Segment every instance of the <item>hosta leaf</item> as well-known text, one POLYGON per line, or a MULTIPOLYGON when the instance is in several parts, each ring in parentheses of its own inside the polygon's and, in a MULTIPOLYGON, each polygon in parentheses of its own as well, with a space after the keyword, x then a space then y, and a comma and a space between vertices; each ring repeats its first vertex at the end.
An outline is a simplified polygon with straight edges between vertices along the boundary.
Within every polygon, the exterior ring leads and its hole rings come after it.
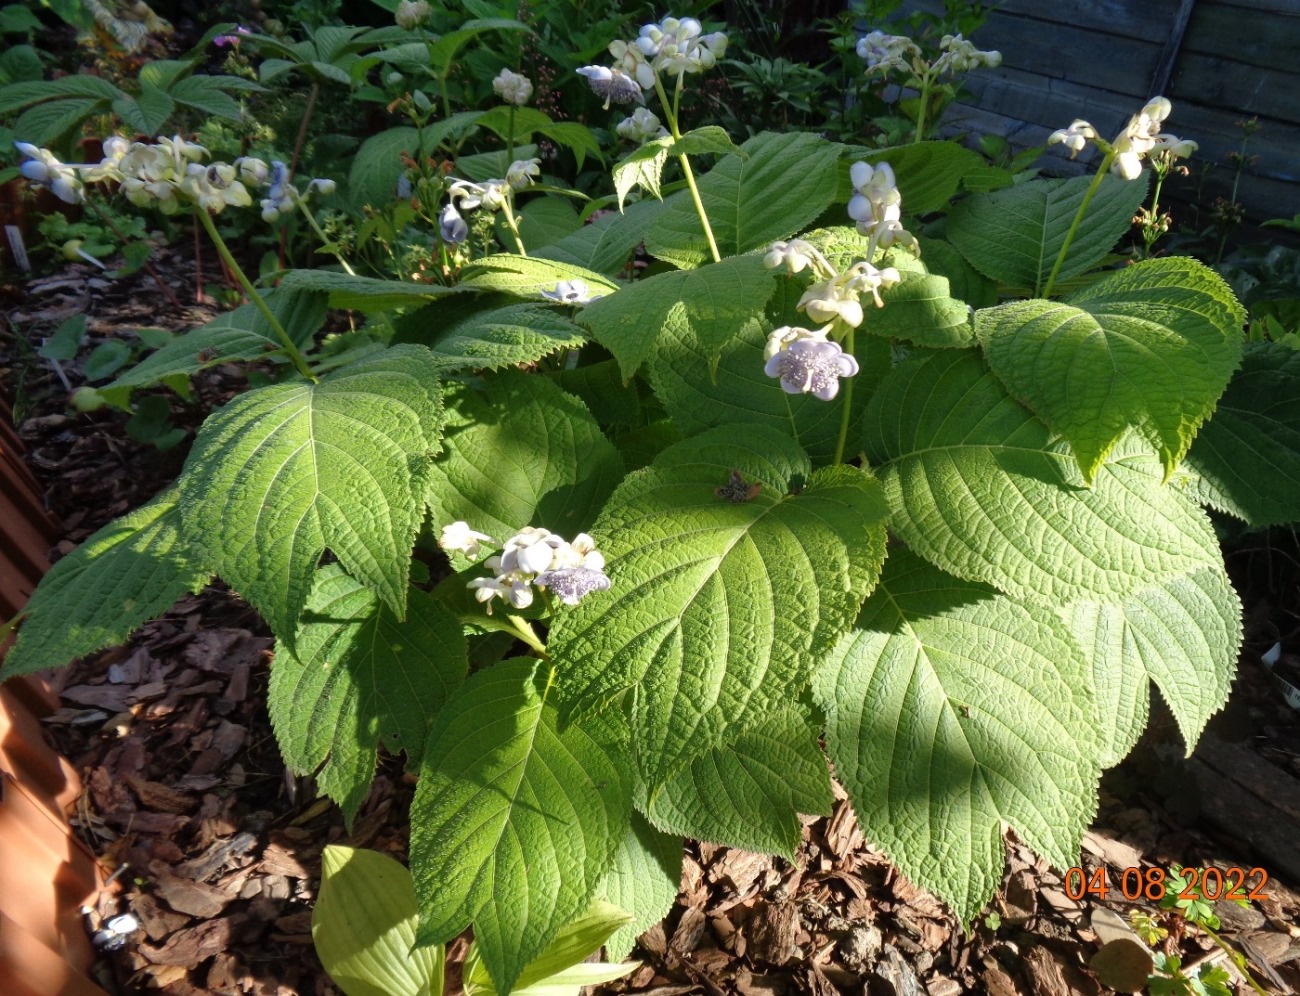
MULTIPOLYGON (((948 219, 947 236, 975 269, 996 280, 1016 288, 1041 292, 1093 178, 1088 176, 1068 179, 1037 179, 987 194, 975 194, 954 205, 948 219)), ((1146 197, 1147 184, 1144 178, 1128 182, 1108 174, 1103 180, 1075 234, 1064 263, 1056 279, 1060 282, 1084 272, 1099 262, 1130 227, 1134 213, 1146 197)))
POLYGON ((884 555, 884 509, 876 482, 862 470, 841 466, 810 473, 807 457, 788 438, 769 428, 732 426, 710 431, 666 449, 652 466, 629 476, 607 504, 592 532, 606 558, 612 591, 591 597, 557 619, 550 636, 550 651, 565 670, 560 692, 572 711, 594 709, 628 692, 633 746, 642 777, 652 791, 687 761, 766 720, 806 684, 812 663, 848 627, 864 595, 872 587, 884 555), (719 497, 718 488, 750 491, 758 483, 757 493, 719 497), (795 495, 791 482, 807 484, 795 495))
MULTIPOLYGON (((836 451, 847 390, 828 403, 809 394, 790 394, 764 372, 766 337, 773 327, 807 320, 792 307, 800 292, 797 282, 778 282, 777 291, 763 321, 745 324, 721 349, 713 370, 709 353, 697 339, 687 333, 662 338, 649 364, 650 380, 667 413, 684 435, 728 424, 760 425, 775 428, 795 440, 817 464, 831 461, 836 451)), ((853 351, 862 370, 854 380, 853 406, 855 423, 874 387, 891 362, 889 340, 859 334, 853 351)), ((850 438, 850 448, 858 445, 850 438)))
POLYGON ((539 525, 572 539, 565 530, 576 524, 587 525, 586 513, 604 499, 622 476, 622 461, 582 403, 546 379, 513 371, 500 373, 484 382, 484 397, 464 386, 448 393, 448 422, 443 453, 433 464, 429 479, 429 503, 437 527, 462 519, 478 530, 502 540, 526 525, 539 525), (582 495, 592 487, 601 493, 593 499, 582 495), (565 514, 570 510, 578 512, 576 521, 565 514))
POLYGON ((499 992, 509 991, 529 961, 544 951, 559 929, 584 911, 608 869, 628 822, 631 796, 622 742, 612 737, 603 724, 557 726, 549 666, 534 660, 512 659, 475 674, 454 693, 430 736, 412 809, 411 863, 420 905, 419 944, 440 943, 456 936, 472 920, 477 944, 499 992))
POLYGON ((433 357, 421 347, 402 345, 338 370, 317 384, 287 383, 250 390, 210 416, 199 433, 180 482, 183 517, 188 526, 202 532, 208 565, 259 610, 280 639, 290 644, 321 555, 327 547, 348 572, 371 589, 400 618, 404 616, 411 546, 423 512, 429 452, 436 450, 441 411, 433 357))
POLYGON ((49 570, 27 604, 17 643, 5 657, 0 679, 60 666, 126 639, 140 624, 162 614, 184 593, 201 589, 210 575, 182 537, 175 490, 170 490, 142 507, 104 526, 49 570))
POLYGON ((560 281, 580 280, 585 282, 592 295, 610 295, 621 286, 604 276, 581 267, 548 259, 507 254, 482 257, 466 266, 462 272, 462 285, 524 297, 539 297, 542 291, 553 291, 560 281))
POLYGON ((593 332, 594 337, 616 357, 625 377, 630 379, 642 362, 654 352, 657 340, 690 337, 712 358, 749 323, 757 321, 775 288, 773 272, 765 268, 761 255, 728 258, 722 262, 692 270, 669 271, 641 280, 584 308, 578 319, 593 332))
POLYGON ((876 593, 867 601, 855 628, 841 641, 816 675, 813 693, 826 713, 826 745, 867 837, 883 848, 908 877, 939 894, 968 923, 996 890, 1004 871, 1003 827, 1010 824, 1030 846, 1062 869, 1077 863, 1079 841, 1095 810, 1100 763, 1088 668, 1062 620, 1050 609, 1017 601, 981 584, 953 578, 906 550, 893 552, 876 593))
MULTIPOLYGON (((259 309, 250 302, 220 316, 171 340, 117 377, 107 388, 134 388, 150 385, 177 374, 189 375, 213 365, 235 361, 249 361, 263 358, 268 352, 282 350, 282 344, 259 309)), ((324 293, 277 290, 266 295, 267 303, 292 340, 300 344, 308 342, 324 321, 327 308, 324 293)))
MULTIPOLYGON (((749 139, 741 148, 748 158, 737 155, 726 156, 698 181, 699 193, 722 257, 745 253, 800 231, 818 217, 835 196, 837 164, 842 147, 811 133, 795 132, 783 134, 766 132, 749 139)), ((689 193, 683 191, 670 198, 646 239, 647 251, 680 267, 695 267, 710 257, 699 217, 689 193)))
POLYGON ((1209 717, 1225 703, 1234 676, 1242 635, 1241 604, 1221 567, 1208 568, 1149 586, 1118 602, 1079 601, 1060 610, 1091 664, 1097 696, 1097 724, 1104 743, 1103 764, 1110 766, 1122 760, 1137 741, 1148 719, 1150 681, 1154 681, 1177 719, 1190 753, 1209 717))
POLYGON ((691 838, 759 852, 780 854, 792 860, 801 838, 799 814, 830 815, 833 799, 828 767, 818 741, 820 728, 812 723, 806 709, 789 705, 768 718, 763 724, 742 734, 734 743, 709 750, 670 777, 649 803, 647 815, 658 828, 691 838))
POLYGON ((1276 343, 1247 345, 1241 369, 1234 375, 1214 414, 1201 431, 1188 454, 1187 462, 1199 475, 1196 490, 1197 499, 1234 514, 1256 526, 1276 525, 1300 520, 1300 404, 1300 352, 1276 343))
POLYGON ((324 848, 321 856, 322 872, 320 888, 312 916, 312 935, 319 956, 332 981, 349 996, 443 996, 445 949, 440 946, 413 949, 418 913, 410 872, 396 860, 380 852, 334 844, 324 848))
POLYGON ((628 193, 639 186, 657 199, 662 199, 661 188, 661 175, 668 156, 668 146, 672 144, 671 138, 666 137, 650 141, 635 150, 613 167, 612 173, 621 212, 628 193))
POLYGON ((1050 442, 1048 430, 1010 397, 973 351, 948 351, 900 363, 871 398, 865 419, 867 452, 878 472, 893 513, 890 525, 918 554, 959 577, 988 582, 1016 597, 1058 604, 1081 599, 1122 597, 1156 581, 1221 563, 1217 544, 1206 517, 1178 491, 1162 485, 1158 464, 1125 443, 1099 471, 1091 489, 1084 487, 1067 447, 1050 442))
POLYGON ((990 366, 1012 395, 1068 440, 1085 477, 1090 482, 1112 448, 1131 427, 1156 446, 1168 477, 1184 456, 1200 424, 1209 416, 1239 361, 1245 313, 1222 278, 1195 260, 1178 257, 1143 261, 1119 271, 1060 302, 1030 299, 978 312, 976 327, 990 366))
POLYGON ((374 595, 335 564, 321 568, 304 607, 294 651, 279 645, 269 685, 268 705, 277 740, 288 767, 301 774, 315 774, 320 789, 338 803, 350 825, 369 792, 380 742, 391 753, 406 751, 409 766, 418 764, 432 720, 468 670, 467 648, 458 619, 421 590, 408 593, 408 617, 400 622, 374 595))
POLYGON ((613 961, 621 961, 631 952, 637 937, 665 917, 672 908, 681 882, 683 843, 682 837, 660 832, 650 825, 640 813, 633 812, 630 823, 615 854, 613 864, 598 891, 613 905, 634 915, 634 921, 618 929, 606 942, 606 956, 613 961))
POLYGON ((562 349, 575 349, 586 342, 586 337, 570 318, 553 307, 538 304, 520 303, 476 313, 442 331, 430 340, 430 347, 444 369, 474 369, 493 370, 535 362, 562 349))
POLYGON ((462 288, 374 278, 322 270, 291 270, 283 275, 280 285, 281 290, 314 291, 328 293, 330 307, 366 312, 388 311, 402 306, 417 307, 447 296, 466 292, 462 288))

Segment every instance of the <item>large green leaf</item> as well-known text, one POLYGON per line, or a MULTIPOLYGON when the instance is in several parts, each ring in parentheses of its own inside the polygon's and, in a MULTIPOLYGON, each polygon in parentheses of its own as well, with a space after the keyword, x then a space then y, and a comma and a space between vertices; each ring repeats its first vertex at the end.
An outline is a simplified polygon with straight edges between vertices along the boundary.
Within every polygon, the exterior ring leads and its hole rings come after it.
POLYGON ((962 348, 974 343, 974 326, 970 306, 951 295, 948 277, 930 274, 921 261, 901 250, 886 255, 884 262, 900 270, 901 282, 881 290, 882 309, 872 307, 870 298, 864 295, 863 305, 866 316, 862 328, 865 332, 882 337, 903 339, 916 345, 932 348, 962 348))
POLYGON ((210 416, 196 439, 179 486, 185 526, 201 534, 209 566, 258 609, 281 640, 292 645, 300 610, 310 590, 320 557, 327 547, 348 572, 374 591, 398 618, 404 617, 411 546, 423 513, 429 454, 435 450, 442 415, 433 357, 423 348, 403 344, 338 370, 317 384, 287 383, 250 390, 210 416))
POLYGON ((13 134, 23 141, 43 147, 52 145, 94 115, 108 111, 110 105, 108 99, 76 98, 49 100, 29 108, 22 113, 13 127, 13 134))
POLYGON ((471 292, 467 288, 381 279, 322 270, 289 270, 282 278, 280 286, 282 290, 316 291, 328 293, 331 307, 366 312, 387 311, 400 307, 417 307, 450 295, 471 292))
MULTIPOLYGON (((946 235, 977 271, 1014 288, 1039 293, 1047 279, 1093 178, 1087 176, 1068 179, 1037 179, 987 194, 975 194, 955 204, 949 216, 946 235)), ((1107 174, 1103 180, 1075 234, 1063 266, 1057 276, 1057 282, 1076 276, 1100 262, 1131 225, 1132 217, 1145 198, 1147 186, 1145 178, 1128 182, 1107 174)))
POLYGON ((175 103, 167 93, 144 83, 139 94, 135 96, 125 95, 112 102, 112 109, 131 131, 152 135, 160 131, 175 109, 175 103))
MULTIPOLYGON (((114 100, 123 95, 123 91, 100 77, 88 74, 72 74, 55 80, 18 82, 5 86, 0 92, 0 115, 6 116, 33 104, 52 99, 86 98, 92 101, 114 100)), ((20 133, 20 140, 35 141, 20 133)))
POLYGON ((533 659, 512 659, 475 674, 461 686, 441 713, 427 745, 412 809, 411 861, 420 907, 419 944, 448 941, 473 921, 476 941, 499 992, 509 991, 528 963, 545 950, 562 926, 583 912, 609 868, 628 821, 632 800, 624 745, 602 724, 572 724, 558 730, 550 667, 533 659))
POLYGON ((873 397, 865 415, 867 452, 878 471, 893 513, 890 525, 918 554, 960 577, 987 582, 1016 597, 1060 604, 1082 598, 1120 598, 1156 581, 1221 563, 1218 547, 1207 519, 1182 493, 1163 485, 1159 464, 1129 441, 1118 447, 1087 489, 1066 445, 1050 441, 1048 430, 1010 397, 973 351, 952 350, 900 363, 873 397))
POLYGON ((1136 742, 1147 722, 1150 682, 1154 680, 1175 716, 1187 744, 1189 755, 1210 716, 1226 702, 1235 671, 1242 636, 1241 605, 1222 568, 1202 570, 1151 585, 1118 602, 1079 601, 1060 610, 1091 664, 1098 701, 1096 723, 1103 740, 1103 764, 1118 764, 1136 742))
POLYGON ((801 838, 799 814, 830 815, 833 798, 827 763, 819 744, 820 728, 812 723, 807 709, 794 705, 779 710, 759 727, 744 732, 733 744, 712 748, 670 777, 649 802, 647 816, 658 828, 692 838, 763 853, 778 853, 792 860, 801 838))
POLYGON ((500 254, 476 259, 462 270, 462 285, 490 291, 497 291, 521 297, 538 297, 542 291, 553 291, 560 281, 582 280, 593 295, 610 295, 621 286, 604 276, 576 265, 543 258, 526 257, 510 254, 500 254))
POLYGON ((485 381, 483 397, 465 386, 448 393, 449 414, 443 453, 434 463, 429 478, 429 502, 436 525, 465 520, 475 529, 503 540, 526 525, 539 525, 573 538, 566 530, 588 524, 590 512, 601 504, 622 476, 622 460, 580 400, 564 392, 549 379, 506 370, 485 381))
POLYGON ((400 622, 374 595, 335 564, 320 568, 304 608, 294 650, 278 646, 268 692, 268 705, 278 744, 289 768, 301 774, 315 774, 320 788, 340 805, 349 824, 370 792, 380 742, 391 753, 406 751, 409 766, 418 764, 432 720, 468 670, 467 648, 458 620, 428 595, 415 589, 408 594, 408 616, 400 622))
POLYGON ((383 208, 395 199, 398 179, 404 172, 403 156, 417 153, 420 147, 420 134, 413 126, 397 126, 367 137, 355 154, 349 174, 348 191, 352 201, 358 207, 369 205, 383 208))
POLYGON ((838 201, 847 201, 853 193, 849 172, 852 162, 864 161, 874 165, 887 162, 894 173, 902 199, 901 208, 907 215, 917 215, 946 209, 964 179, 978 173, 984 166, 984 159, 978 153, 949 141, 927 141, 909 145, 881 149, 853 146, 841 149, 838 201))
POLYGON ((611 212, 594 219, 560 241, 541 248, 533 255, 579 266, 605 275, 625 268, 633 251, 643 241, 646 231, 653 220, 663 209, 661 204, 653 201, 643 201, 626 207, 623 213, 611 212))
POLYGON ((17 642, 5 657, 0 679, 65 665, 102 648, 121 642, 140 624, 165 612, 183 594, 201 589, 210 575, 182 537, 175 490, 170 490, 144 506, 103 527, 51 568, 28 602, 17 642))
POLYGON ((552 629, 549 648, 565 673, 560 692, 572 712, 594 709, 627 692, 635 760, 651 791, 692 758, 764 722, 807 683, 814 660, 847 628, 876 577, 884 555, 884 508, 877 483, 868 473, 843 465, 810 473, 808 458, 790 439, 771 429, 747 426, 715 429, 666 449, 652 466, 629 476, 607 504, 593 532, 606 559, 613 588, 561 615, 552 629), (749 489, 761 484, 757 493, 719 496, 718 488, 749 489))
POLYGON ((575 349, 586 343, 586 337, 567 315, 551 306, 531 303, 517 303, 498 308, 477 311, 466 319, 429 335, 428 344, 444 369, 473 369, 492 370, 533 363, 562 349, 575 349))
POLYGON ((579 319, 618 360, 624 376, 630 379, 642 362, 654 352, 658 340, 690 338, 703 348, 710 360, 715 359, 725 344, 759 319, 774 290, 774 273, 766 268, 761 255, 730 257, 721 262, 696 269, 664 272, 635 283, 584 308, 579 319))
POLYGON ((1280 344, 1248 344, 1241 369, 1234 375, 1213 416, 1201 431, 1188 454, 1187 463, 1199 475, 1195 490, 1198 499, 1242 518, 1256 526, 1276 525, 1300 520, 1300 403, 1300 352, 1280 344))
POLYGON ((393 858, 380 852, 334 844, 323 850, 321 885, 312 916, 312 935, 316 951, 331 979, 348 996, 441 996, 443 990, 445 949, 440 945, 413 949, 418 913, 410 872, 393 858))
POLYGON ((882 847, 908 877, 939 894, 968 923, 997 889, 1004 866, 1003 831, 1007 824, 1060 869, 1076 864, 1080 839, 1095 811, 1100 762, 1088 667, 1063 621, 1051 609, 1017 601, 981 584, 960 581, 902 549, 892 554, 876 593, 867 600, 855 629, 841 641, 816 675, 813 692, 827 715, 826 745, 867 837, 882 847))
POLYGON ((1131 427, 1156 447, 1168 477, 1185 454, 1202 422, 1210 415, 1240 359, 1245 313, 1223 279, 1203 265, 1185 257, 1147 260, 1118 271, 1061 302, 1038 300, 1016 302, 979 312, 975 326, 990 366, 1012 395, 1068 440, 1086 480, 1091 481, 1111 449, 1131 427))
MULTIPOLYGON (((173 339, 128 369, 108 385, 108 389, 150 386, 176 374, 190 375, 215 364, 262 359, 269 352, 282 350, 282 344, 259 309, 251 303, 243 305, 173 339)), ((308 342, 324 321, 327 299, 323 293, 276 290, 267 295, 267 303, 291 339, 300 344, 308 342)))
POLYGON ((671 909, 678 893, 682 870, 683 842, 681 837, 657 831, 640 813, 633 812, 630 823, 616 852, 613 863, 598 892, 614 905, 633 914, 633 921, 618 929, 606 942, 606 955, 615 962, 626 958, 642 933, 663 919, 671 909))
MULTIPOLYGON (((802 230, 821 214, 835 196, 837 164, 842 147, 814 134, 804 132, 778 133, 764 132, 752 138, 741 147, 746 156, 732 155, 722 158, 712 170, 698 181, 699 193, 722 257, 745 253, 802 230)), ((647 251, 680 267, 695 267, 710 257, 701 224, 691 196, 685 190, 670 198, 646 238, 647 251)))

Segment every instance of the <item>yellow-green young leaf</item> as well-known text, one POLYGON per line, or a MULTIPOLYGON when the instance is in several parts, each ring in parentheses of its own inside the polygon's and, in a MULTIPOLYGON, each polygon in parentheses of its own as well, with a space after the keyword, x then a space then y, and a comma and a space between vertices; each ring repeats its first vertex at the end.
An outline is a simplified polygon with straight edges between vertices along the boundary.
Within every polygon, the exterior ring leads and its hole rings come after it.
POLYGON ((956 576, 988 582, 1011 595, 1057 605, 1081 599, 1124 597, 1152 582, 1220 564, 1221 556, 1207 517, 1173 487, 1162 486, 1159 463, 1128 441, 1116 448, 1089 490, 1083 483, 1067 445, 1050 441, 1047 428, 1010 397, 974 351, 951 350, 905 361, 893 370, 870 401, 866 415, 866 451, 877 471, 892 511, 891 528, 922 556, 956 576))
POLYGON ((1085 477, 1090 482, 1114 445, 1132 427, 1157 449, 1168 477, 1183 457, 1202 422, 1209 416, 1240 360, 1245 313, 1222 278, 1195 260, 1178 257, 1143 261, 1122 269, 1060 302, 1037 300, 1016 302, 979 312, 975 326, 990 366, 1012 395, 1068 440, 1085 477))
MULTIPOLYGON (((743 155, 724 156, 698 183, 698 190, 722 257, 744 254, 804 229, 818 217, 835 196, 837 164, 842 146, 807 132, 781 133, 763 132, 741 145, 743 155)), ((688 191, 681 191, 668 199, 661 214, 647 234, 646 247, 651 254, 684 268, 697 266, 710 258, 700 219, 688 191)))
POLYGON ((471 316, 429 336, 427 342, 444 370, 493 370, 533 363, 562 349, 576 349, 587 341, 583 331, 566 315, 552 306, 530 303, 516 303, 485 311, 477 310, 471 316))
POLYGON ((657 199, 661 199, 661 174, 668 157, 668 146, 672 144, 671 138, 665 137, 650 141, 635 150, 614 166, 612 172, 618 198, 619 208, 622 212, 627 194, 639 186, 657 199))
POLYGON ((1300 520, 1300 403, 1300 352, 1282 344, 1248 344, 1242 367, 1232 379, 1212 418, 1203 428, 1188 454, 1187 463, 1199 475, 1193 490, 1198 499, 1241 518, 1255 526, 1276 525, 1300 520))
POLYGON ((250 390, 210 416, 197 437, 179 485, 183 522, 203 538, 207 565, 252 603, 283 642, 292 645, 300 610, 308 594, 322 553, 328 548, 351 575, 374 591, 399 619, 404 616, 411 548, 423 511, 430 452, 435 451, 442 414, 433 356, 422 347, 399 345, 340 369, 318 383, 286 383, 250 390))
POLYGON ((1004 866, 1004 824, 1061 869, 1077 863, 1079 841, 1095 810, 1100 751, 1088 667, 1063 621, 1050 609, 1018 601, 979 583, 961 581, 924 562, 909 550, 892 554, 876 593, 867 600, 857 624, 820 667, 813 694, 826 713, 827 748, 868 838, 881 847, 908 877, 935 892, 968 924, 998 887, 1004 866))
POLYGON ((408 594, 408 617, 400 622, 377 598, 335 564, 320 569, 303 611, 294 652, 279 645, 269 684, 268 705, 276 736, 287 765, 300 774, 315 774, 320 788, 340 805, 349 824, 370 792, 380 742, 391 753, 406 752, 410 768, 419 764, 428 729, 437 713, 468 672, 467 645, 457 618, 430 596, 415 589, 408 594))
POLYGON ((445 949, 440 945, 414 948, 417 908, 410 872, 395 859, 375 851, 330 844, 323 850, 321 886, 312 917, 312 934, 316 951, 332 981, 348 996, 441 996, 443 990, 445 949))
POLYGON ((1103 765, 1117 764, 1136 743, 1148 720, 1150 682, 1154 681, 1179 724, 1190 754, 1209 717, 1225 704, 1235 672, 1242 637, 1241 604, 1221 566, 1157 582, 1120 601, 1080 601, 1060 610, 1090 664, 1097 696, 1096 724, 1103 740, 1103 765))
MULTIPOLYGON (((595 952, 618 930, 632 922, 632 915, 602 900, 595 900, 581 918, 562 927, 546 950, 526 966, 512 991, 515 996, 578 996, 579 988, 622 977, 639 967, 639 962, 620 965, 583 961, 595 952)), ((477 950, 477 944, 472 944, 466 958, 464 980, 466 996, 496 996, 497 990, 477 950)))
POLYGON ((442 943, 473 923, 477 944, 498 991, 507 994, 533 959, 545 952, 563 926, 586 910, 623 836, 632 803, 625 744, 602 723, 558 727, 549 665, 530 659, 512 659, 476 673, 457 690, 441 713, 427 743, 412 809, 411 858, 420 910, 419 943, 442 943))
POLYGON ((615 961, 626 958, 640 935, 667 915, 675 901, 681 880, 683 851, 682 837, 657 831, 639 812, 633 812, 630 823, 615 855, 613 864, 598 892, 615 906, 633 914, 634 919, 616 930, 605 942, 606 956, 615 961))
POLYGON ((614 294, 596 301, 583 309, 578 320, 592 331, 594 337, 614 355, 625 378, 630 379, 642 362, 652 355, 658 343, 690 338, 704 351, 705 359, 714 360, 725 345, 758 320, 775 289, 774 273, 766 268, 760 255, 734 257, 699 269, 664 272, 637 282, 614 294))
POLYGON ((104 526, 50 569, 28 602, 18 639, 5 658, 0 679, 65 665, 104 647, 122 642, 142 623, 165 612, 184 593, 201 589, 211 575, 183 537, 173 488, 146 505, 104 526))
MULTIPOLYGON (((985 194, 974 194, 955 204, 948 217, 947 237, 975 268, 992 279, 1035 294, 1045 284, 1093 177, 1088 176, 1068 179, 1038 179, 985 194)), ((1147 183, 1146 176, 1129 182, 1110 175, 1104 177, 1070 245, 1065 261, 1056 278, 1060 282, 1081 274, 1101 261, 1131 225, 1133 214, 1146 197, 1147 183)))
POLYGON ((649 801, 647 816, 660 829, 695 839, 763 853, 776 853, 792 859, 802 837, 799 814, 830 815, 833 799, 828 767, 819 744, 820 728, 812 722, 808 709, 793 705, 778 710, 759 726, 743 733, 734 743, 709 750, 672 775, 649 801))
POLYGON ((503 371, 485 380, 483 396, 468 387, 451 388, 448 393, 448 421, 444 453, 432 464, 429 481, 429 503, 437 528, 460 519, 501 541, 526 525, 540 525, 567 537, 590 526, 595 513, 623 476, 622 460, 581 401, 544 378, 515 371, 503 371))
POLYGON ((496 291, 520 297, 538 298, 542 291, 554 291, 560 281, 582 280, 592 295, 610 295, 621 286, 607 277, 577 265, 536 257, 523 257, 512 254, 501 254, 477 259, 463 269, 459 286, 488 291, 496 291))
POLYGON ((633 750, 640 774, 652 793, 683 764, 766 720, 807 684, 816 659, 847 629, 878 574, 885 550, 885 510, 877 482, 864 470, 842 466, 810 472, 807 456, 787 437, 769 428, 735 426, 712 430, 665 449, 650 467, 629 476, 609 501, 592 532, 606 558, 613 588, 556 617, 548 645, 564 676, 558 690, 569 712, 586 713, 622 696, 630 711, 633 750))

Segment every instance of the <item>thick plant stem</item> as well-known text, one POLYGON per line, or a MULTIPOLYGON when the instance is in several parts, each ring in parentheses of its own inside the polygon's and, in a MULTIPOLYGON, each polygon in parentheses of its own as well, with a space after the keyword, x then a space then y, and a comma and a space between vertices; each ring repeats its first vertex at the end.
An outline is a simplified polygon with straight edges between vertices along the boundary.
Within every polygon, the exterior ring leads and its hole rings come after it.
POLYGON ((520 639, 532 649, 538 653, 542 659, 549 660, 550 658, 545 645, 532 628, 528 621, 517 615, 512 614, 507 617, 520 639))
MULTIPOLYGON (((843 399, 843 409, 840 428, 833 463, 837 465, 843 462, 844 452, 846 447, 849 428, 852 418, 852 409, 853 389, 855 377, 844 378, 843 399)), ((854 340, 855 330, 851 326, 846 337, 844 351, 851 355, 854 353, 854 340)))
MULTIPOLYGON (((112 219, 107 216, 91 197, 87 196, 84 202, 88 205, 98 218, 125 246, 129 240, 112 219)), ((172 305, 179 311, 184 308, 173 292, 163 281, 160 275, 149 260, 145 259, 143 266, 172 305)))
POLYGON ((915 134, 913 144, 919 143, 923 140, 928 110, 928 103, 932 79, 928 71, 921 79, 920 100, 915 134))
MULTIPOLYGON (((697 214, 700 219, 713 262, 721 262, 721 256, 696 183, 695 177, 687 156, 680 153, 677 157, 681 165, 697 214)), ((667 120, 670 132, 675 141, 681 138, 678 122, 677 110, 683 81, 683 77, 679 73, 674 96, 671 103, 657 75, 655 79, 655 87, 667 120)))
POLYGON ((245 293, 267 320, 297 370, 312 383, 318 382, 305 358, 267 304, 265 300, 253 285, 235 259, 217 230, 211 216, 206 210, 196 206, 195 212, 221 257, 233 274, 245 293))
POLYGON ((1035 297, 1050 297, 1057 277, 1062 267, 1069 249, 1092 199, 1115 158, 1115 154, 1111 152, 1106 154, 1073 220, 1047 280, 1041 289, 1035 287, 1035 297))
POLYGON ((292 180, 296 172, 302 149, 305 144, 308 129, 320 91, 320 82, 313 82, 308 97, 302 120, 294 144, 289 172, 289 179, 292 180))

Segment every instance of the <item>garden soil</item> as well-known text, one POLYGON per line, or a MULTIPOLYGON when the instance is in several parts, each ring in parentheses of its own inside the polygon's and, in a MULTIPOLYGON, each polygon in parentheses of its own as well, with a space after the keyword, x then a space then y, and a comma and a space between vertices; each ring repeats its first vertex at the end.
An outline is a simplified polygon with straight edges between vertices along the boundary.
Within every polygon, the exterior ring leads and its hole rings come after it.
MULTIPOLYGON (((1099 815, 1083 842, 1080 864, 1091 880, 1105 868, 1111 893, 1075 900, 1062 876, 1010 835, 1003 887, 981 917, 964 930, 938 900, 903 877, 863 836, 839 788, 831 817, 804 820, 803 841, 793 861, 705 844, 688 844, 678 901, 665 921, 640 938, 638 970, 603 991, 647 996, 833 994, 926 996, 1099 993, 1140 988, 1150 964, 1142 946, 1122 934, 1130 910, 1158 913, 1151 902, 1123 898, 1125 869, 1170 871, 1172 865, 1266 868, 1268 898, 1245 907, 1218 902, 1223 934, 1267 993, 1300 992, 1300 715, 1290 708, 1259 657, 1275 642, 1300 652, 1300 545, 1288 531, 1235 540, 1227 562, 1246 607, 1247 640, 1231 703, 1210 725, 1196 754, 1188 761, 1172 719, 1158 707, 1140 748, 1103 781, 1099 815)), ((64 706, 45 722, 50 741, 81 770, 86 788, 69 820, 114 880, 87 919, 87 929, 129 911, 142 925, 96 966, 101 983, 111 993, 327 994, 335 992, 313 951, 309 927, 324 845, 337 842, 380 849, 404 860, 412 780, 395 760, 382 764, 372 794, 349 831, 336 808, 283 768, 267 717, 265 695, 274 642, 255 612, 216 584, 140 630, 127 644, 95 655, 56 675, 64 706)), ((101 525, 150 499, 179 473, 186 445, 163 453, 131 439, 117 413, 75 414, 65 408, 69 390, 83 383, 80 363, 95 344, 117 338, 133 345, 138 326, 186 329, 213 317, 216 303, 195 286, 221 287, 216 271, 197 282, 195 261, 165 249, 155 252, 157 268, 182 306, 168 304, 147 273, 113 281, 88 265, 0 287, 6 321, 0 345, 0 390, 17 403, 19 429, 65 535, 53 557, 66 553, 101 525), (78 359, 56 369, 34 351, 65 318, 86 313, 89 336, 78 359)), ((192 434, 207 408, 237 393, 246 382, 237 367, 215 367, 197 378, 194 402, 173 401, 173 420, 192 434)), ((1179 954, 1185 967, 1232 962, 1208 937, 1165 914, 1163 951, 1179 954)))

